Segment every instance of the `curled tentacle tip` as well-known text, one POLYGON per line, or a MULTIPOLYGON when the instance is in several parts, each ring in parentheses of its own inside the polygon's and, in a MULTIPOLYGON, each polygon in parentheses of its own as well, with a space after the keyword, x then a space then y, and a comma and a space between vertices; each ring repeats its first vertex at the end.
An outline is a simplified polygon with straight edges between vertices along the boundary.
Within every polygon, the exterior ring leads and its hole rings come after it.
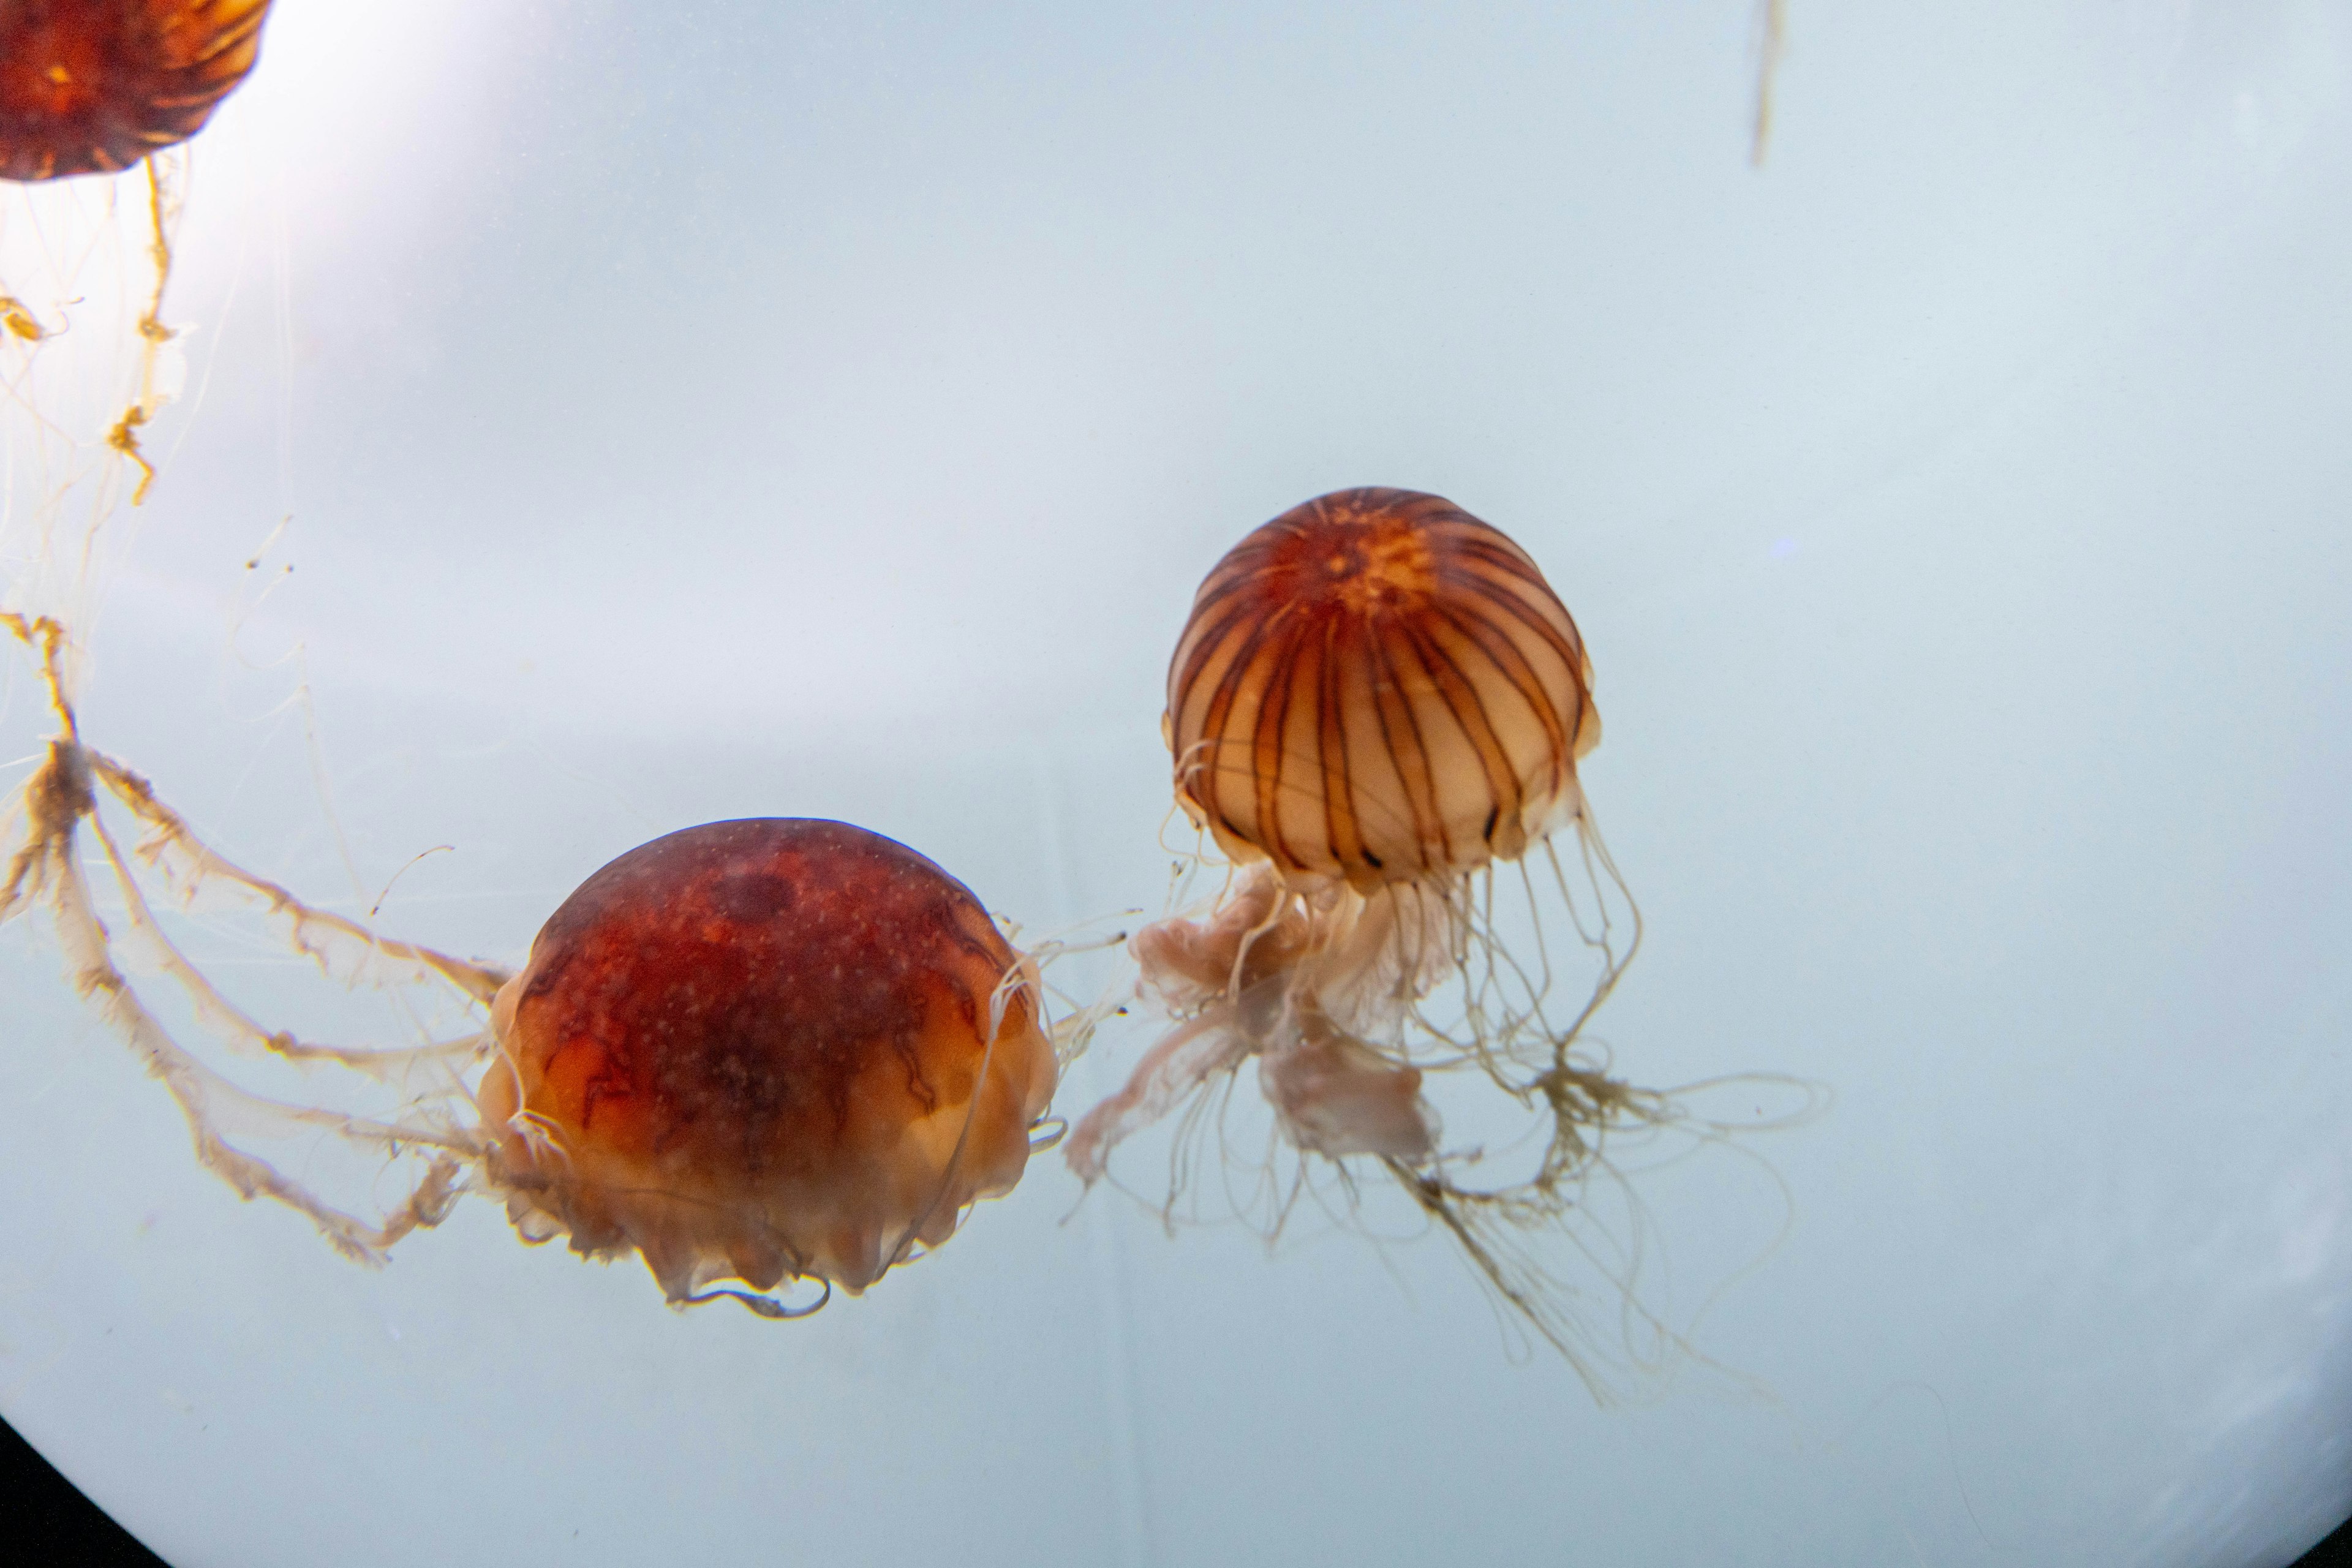
POLYGON ((829 1280, 823 1280, 821 1294, 814 1301, 802 1306, 789 1306, 773 1297, 729 1287, 719 1287, 680 1299, 674 1304, 681 1310, 725 1298, 733 1300, 757 1315, 770 1321, 791 1321, 808 1317, 824 1309, 830 1301, 834 1288, 829 1280))

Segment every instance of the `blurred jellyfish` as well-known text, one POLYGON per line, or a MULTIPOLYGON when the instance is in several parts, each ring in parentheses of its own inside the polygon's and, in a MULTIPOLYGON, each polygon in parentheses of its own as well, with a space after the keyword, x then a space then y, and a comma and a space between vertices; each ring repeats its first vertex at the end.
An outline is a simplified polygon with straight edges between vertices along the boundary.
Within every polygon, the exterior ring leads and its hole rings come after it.
POLYGON ((0 180, 24 182, 119 172, 198 132, 224 97, 243 81, 257 58, 261 30, 272 0, 0 0, 0 180))
MULTIPOLYGON (((1589 660, 1575 625, 1528 555, 1498 531, 1437 497, 1390 489, 1338 491, 1301 505, 1248 535, 1206 577, 1171 663, 1163 731, 1173 756, 1176 802, 1234 865, 1212 907, 1147 925, 1130 942, 1143 989, 1176 1020, 1120 1089, 1073 1129, 1066 1157, 1087 1183, 1103 1177, 1116 1145, 1182 1106, 1191 1121, 1252 1060, 1290 1174, 1267 1169, 1261 1217, 1276 1231, 1319 1163, 1353 1188, 1359 1170, 1383 1172, 1461 1244, 1495 1289, 1582 1371, 1595 1376, 1576 1288, 1538 1244, 1559 1237, 1630 1288, 1633 1248, 1604 1258, 1583 1200, 1607 1138, 1682 1121, 1675 1098, 1613 1079, 1584 1042, 1584 1030, 1639 945, 1640 917, 1592 822, 1575 770, 1601 736, 1589 660), (1450 1148, 1431 1090, 1443 1078, 1475 1090, 1460 1103, 1483 1125, 1499 1107, 1537 1119, 1491 1147, 1450 1148), (1561 1005, 1568 961, 1580 952, 1591 974, 1561 1005)), ((1634 1303, 1627 1320, 1654 1335, 1646 1360, 1673 1338, 1634 1303)), ((1183 1186, 1192 1157, 1180 1137, 1173 1186, 1183 1186)))

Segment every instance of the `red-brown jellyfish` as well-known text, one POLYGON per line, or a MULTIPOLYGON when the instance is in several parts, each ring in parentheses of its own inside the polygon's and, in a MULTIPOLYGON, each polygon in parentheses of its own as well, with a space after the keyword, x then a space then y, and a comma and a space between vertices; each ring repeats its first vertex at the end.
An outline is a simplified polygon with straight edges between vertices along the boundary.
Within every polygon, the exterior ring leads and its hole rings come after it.
POLYGON ((0 0, 0 179, 21 182, 119 172, 198 132, 225 97, 244 80, 256 62, 270 0, 0 0))
POLYGON ((1176 801, 1236 868, 1213 909, 1147 925, 1131 942, 1144 989, 1177 1020, 1121 1089, 1073 1129, 1066 1157, 1084 1179, 1099 1179, 1115 1145, 1256 1060, 1258 1081, 1303 1179, 1312 1162, 1373 1161, 1462 1242, 1493 1285, 1579 1365, 1582 1330, 1523 1233, 1568 1224, 1604 1136, 1674 1114, 1664 1098, 1612 1079, 1580 1044, 1585 1024, 1615 984, 1638 942, 1639 918, 1592 825, 1575 769, 1600 737, 1590 663, 1575 624, 1530 557, 1502 532, 1434 495, 1363 488, 1309 500, 1252 532, 1209 574, 1171 663, 1163 731, 1173 758, 1176 801), (1444 1073, 1481 1079, 1540 1121, 1540 1155, 1506 1179, 1488 1178, 1481 1150, 1448 1150, 1429 1087, 1444 1073), (1591 986, 1558 1005, 1563 927, 1591 956, 1591 986))
MULTIPOLYGON (((757 1293, 794 1279, 859 1293, 891 1268, 948 1239, 975 1200, 1009 1192, 1022 1176, 1066 1058, 1081 1048, 1096 1013, 1079 1009, 1047 1028, 1041 966, 1059 944, 1018 951, 966 887, 907 846, 842 822, 783 819, 719 822, 677 832, 625 855, 585 881, 546 923, 520 974, 389 939, 218 857, 132 772, 84 742, 59 700, 60 731, 21 797, 32 832, 0 876, 0 921, 47 904, 61 939, 69 976, 178 1101, 202 1163, 249 1198, 267 1195, 302 1212, 346 1256, 372 1264, 469 1191, 499 1198, 526 1241, 568 1235, 575 1251, 604 1259, 640 1253, 674 1306, 730 1295, 771 1318, 801 1313, 757 1293), (404 1017, 454 1014, 473 1026, 383 1047, 323 1045, 265 1025, 221 990, 173 938, 132 864, 181 903, 243 901, 337 980, 402 992, 404 1017), (272 1099, 249 1091, 179 1036, 117 958, 123 950, 178 991, 205 1040, 252 1058, 348 1068, 383 1089, 381 1112, 272 1099), (320 1137, 377 1161, 371 1191, 396 1166, 409 1189, 378 1218, 364 1217, 256 1151, 269 1137, 299 1137, 306 1167, 316 1165, 320 1137), (77 842, 89 832, 124 911, 119 931, 103 923, 77 842), (125 813, 144 836, 127 855, 106 818, 125 813)), ((58 628, 11 619, 11 629, 45 647, 55 699, 58 628)))
POLYGON ((968 889, 919 853, 838 821, 756 820, 710 824, 672 834, 623 856, 590 879, 553 914, 494 1008, 499 1054, 481 1086, 481 1126, 495 1136, 487 1174, 527 1238, 569 1233, 574 1249, 596 1256, 638 1251, 674 1303, 693 1300, 716 1279, 736 1279, 762 1291, 793 1276, 860 1292, 917 1245, 938 1246, 973 1200, 1013 1189, 1057 1081, 1056 1052, 1041 1025, 1035 965, 1014 951, 968 889))

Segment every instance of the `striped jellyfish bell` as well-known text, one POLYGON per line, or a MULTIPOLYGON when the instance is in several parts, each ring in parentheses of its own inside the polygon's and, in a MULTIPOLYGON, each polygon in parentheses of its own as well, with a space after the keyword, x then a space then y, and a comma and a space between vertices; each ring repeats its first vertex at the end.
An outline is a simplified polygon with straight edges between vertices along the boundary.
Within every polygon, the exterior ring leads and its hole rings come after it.
POLYGON ((1399 882, 1444 882, 1498 860, 1514 860, 1582 811, 1574 765, 1600 739, 1589 658, 1573 621, 1528 554, 1500 531, 1436 495, 1374 487, 1332 492, 1292 509, 1250 533, 1209 573, 1171 662, 1163 731, 1174 759, 1177 801, 1236 862, 1267 858, 1287 881, 1333 878, 1364 892, 1399 882))

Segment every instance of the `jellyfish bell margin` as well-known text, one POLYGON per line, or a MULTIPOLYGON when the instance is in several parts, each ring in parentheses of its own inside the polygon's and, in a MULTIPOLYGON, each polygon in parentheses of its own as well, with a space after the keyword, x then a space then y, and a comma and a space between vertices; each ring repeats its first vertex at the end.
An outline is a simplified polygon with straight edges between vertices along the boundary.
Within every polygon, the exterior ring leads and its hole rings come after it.
MULTIPOLYGON (((1505 534, 1440 497, 1393 489, 1353 489, 1313 499, 1252 531, 1207 574, 1171 659, 1163 724, 1177 804, 1231 863, 1223 889, 1205 904, 1142 927, 1130 942, 1142 991, 1172 1022, 1119 1089, 1073 1127, 1065 1157, 1088 1184, 1106 1178, 1118 1145, 1181 1111, 1167 1216, 1201 1159, 1181 1145, 1228 1114, 1223 1087, 1252 1061, 1286 1173, 1265 1173, 1255 1217, 1272 1238, 1321 1170, 1335 1173, 1351 1210, 1365 1175, 1383 1175, 1461 1244, 1488 1289, 1562 1353, 1601 1398, 1688 1347, 1642 1296, 1639 1237, 1608 1234, 1596 1201, 1609 1142, 1671 1129, 1706 1139, 1727 1130, 1691 1117, 1676 1092, 1642 1089, 1613 1077, 1586 1031, 1639 947, 1641 917, 1592 821, 1576 770, 1601 737, 1591 662, 1573 620, 1530 556, 1505 534), (1531 1160, 1450 1144, 1433 1089, 1485 1128, 1499 1114, 1534 1122, 1531 1160), (1607 1278, 1623 1342, 1601 1343, 1565 1259, 1578 1256, 1607 1278)), ((1638 1230, 1642 1207, 1622 1190, 1616 1211, 1638 1230)))

